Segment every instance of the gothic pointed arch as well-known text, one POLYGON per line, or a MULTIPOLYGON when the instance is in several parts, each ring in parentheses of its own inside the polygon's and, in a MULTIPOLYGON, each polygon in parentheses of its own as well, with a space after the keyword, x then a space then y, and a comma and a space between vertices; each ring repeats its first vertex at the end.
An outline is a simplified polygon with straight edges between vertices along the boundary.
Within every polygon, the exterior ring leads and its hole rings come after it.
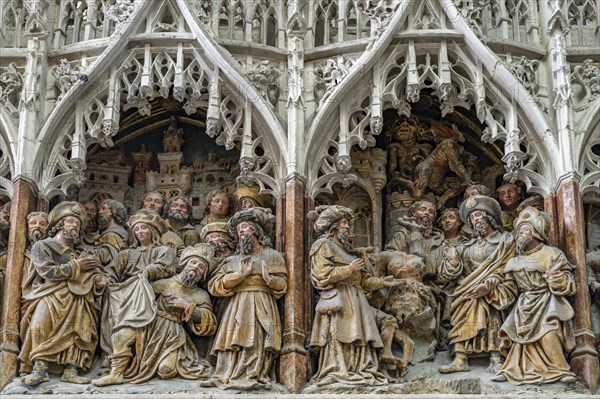
POLYGON ((394 13, 385 20, 381 34, 373 38, 362 54, 349 62, 340 59, 326 60, 323 67, 330 76, 335 76, 335 83, 326 88, 318 103, 312 124, 307 134, 305 154, 318 154, 317 159, 323 159, 319 165, 305 159, 310 196, 329 191, 334 183, 350 184, 355 177, 349 172, 351 148, 355 145, 363 149, 373 146, 377 136, 381 132, 384 110, 394 109, 401 115, 410 116, 412 105, 419 101, 422 92, 428 91, 438 100, 442 118, 460 109, 469 110, 485 128, 480 137, 481 141, 503 143, 502 161, 508 173, 506 177, 523 180, 531 191, 546 195, 551 191, 556 178, 569 169, 563 159, 551 160, 558 147, 542 109, 528 89, 528 82, 518 77, 518 71, 512 70, 480 40, 452 1, 440 0, 429 0, 422 2, 400 3, 394 13))
POLYGON ((279 183, 283 174, 278 165, 285 165, 285 137, 282 126, 268 103, 242 75, 236 62, 204 32, 196 16, 191 13, 185 2, 169 0, 163 2, 157 7, 148 2, 133 1, 127 10, 114 10, 117 26, 108 46, 89 66, 79 66, 75 81, 61 93, 54 108, 40 130, 32 164, 45 166, 36 172, 42 194, 49 196, 65 191, 72 184, 81 185, 88 146, 95 144, 111 148, 113 137, 119 130, 121 112, 135 108, 141 115, 151 115, 153 99, 171 97, 180 102, 188 115, 199 112, 203 115, 206 133, 228 149, 240 146, 240 179, 257 183, 267 192, 278 195, 282 192, 279 183))

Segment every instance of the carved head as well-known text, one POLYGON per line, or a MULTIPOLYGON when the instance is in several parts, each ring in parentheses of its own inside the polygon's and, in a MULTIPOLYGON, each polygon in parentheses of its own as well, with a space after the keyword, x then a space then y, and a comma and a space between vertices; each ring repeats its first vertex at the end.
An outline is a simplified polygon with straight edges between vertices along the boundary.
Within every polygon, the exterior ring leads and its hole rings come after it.
POLYGON ((30 243, 32 244, 41 239, 45 232, 48 225, 48 214, 44 212, 30 212, 27 217, 27 233, 30 243))
POLYGON ((144 196, 142 200, 142 209, 148 209, 156 211, 160 215, 162 215, 166 201, 165 197, 161 193, 157 191, 148 191, 144 196))
POLYGON ((516 185, 511 183, 507 183, 499 187, 496 191, 497 197, 502 209, 506 211, 510 211, 514 210, 518 207, 521 197, 521 192, 520 188, 516 185))
POLYGON ((180 280, 185 286, 192 287, 205 280, 210 274, 212 268, 214 256, 214 249, 208 244, 201 243, 192 247, 188 247, 182 252, 179 263, 179 268, 183 270, 177 275, 180 280))
POLYGON ((98 223, 99 207, 96 201, 89 200, 80 202, 84 207, 86 211, 86 214, 88 218, 88 226, 87 226, 89 230, 96 230, 98 223))
POLYGON ((475 184, 467 187, 464 193, 464 194, 463 198, 466 199, 471 197, 477 195, 489 196, 491 193, 490 189, 486 186, 481 184, 475 184))
POLYGON ((205 213, 210 216, 217 219, 223 219, 229 215, 229 197, 227 193, 222 190, 219 189, 211 191, 207 196, 206 199, 206 204, 205 213))
POLYGON ((429 227, 433 226, 437 213, 435 204, 433 202, 426 200, 418 200, 409 207, 409 211, 410 215, 416 218, 418 223, 425 227, 429 227))
POLYGON ((186 197, 180 196, 175 196, 168 201, 164 208, 167 216, 170 221, 181 222, 187 223, 190 220, 192 212, 192 207, 189 201, 186 197))
POLYGON ((100 204, 99 212, 98 225, 100 231, 105 231, 108 227, 111 220, 114 220, 117 224, 121 226, 125 226, 127 222, 127 213, 126 209, 122 203, 113 199, 104 199, 100 204))
POLYGON ((64 201, 55 206, 49 214, 48 217, 48 225, 46 228, 49 237, 54 237, 60 232, 62 232, 63 236, 77 243, 81 240, 82 234, 87 224, 87 216, 84 208, 79 202, 64 201))
POLYGON ((445 237, 451 236, 455 236, 463 225, 463 224, 460 218, 459 211, 457 208, 447 208, 442 210, 437 222, 440 228, 444 233, 445 237))
POLYGON ((147 209, 141 209, 129 218, 129 226, 136 240, 136 245, 149 246, 151 243, 158 244, 162 235, 167 231, 167 229, 162 219, 157 212, 147 209))
POLYGON ((203 242, 210 245, 214 248, 215 252, 220 253, 226 251, 227 249, 231 250, 235 249, 235 238, 231 234, 229 230, 229 226, 227 222, 214 222, 206 225, 202 230, 200 234, 200 237, 203 242))

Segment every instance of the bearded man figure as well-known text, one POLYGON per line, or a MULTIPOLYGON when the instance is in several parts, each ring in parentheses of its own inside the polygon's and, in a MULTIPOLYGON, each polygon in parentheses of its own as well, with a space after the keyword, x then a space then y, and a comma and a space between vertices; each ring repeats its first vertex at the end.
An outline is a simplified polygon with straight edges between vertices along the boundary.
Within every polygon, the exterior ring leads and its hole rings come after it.
POLYGON ((200 237, 203 242, 212 246, 214 250, 214 256, 216 261, 219 262, 232 254, 236 248, 236 243, 234 237, 232 236, 227 222, 214 222, 208 224, 202 229, 200 237))
POLYGON ((170 199, 165 206, 165 213, 167 217, 165 221, 167 229, 175 233, 184 242, 185 246, 191 246, 200 242, 199 235, 195 230, 193 226, 189 223, 192 215, 192 207, 188 199, 182 196, 177 196, 170 199))
MULTIPOLYGON (((21 341, 24 343, 26 332, 29 328, 32 312, 30 305, 32 302, 32 293, 37 291, 44 282, 35 271, 34 265, 31 261, 31 246, 42 238, 48 225, 48 214, 44 212, 31 212, 27 217, 27 228, 28 246, 25 251, 25 257, 23 269, 22 286, 21 316, 20 329, 21 341)), ((29 372, 32 370, 23 362, 20 366, 20 372, 29 372)))
POLYGON ((451 328, 447 336, 454 353, 453 363, 439 367, 439 372, 446 373, 469 371, 468 356, 477 353, 490 353, 490 364, 486 371, 496 373, 502 365, 498 332, 503 320, 502 311, 512 299, 514 290, 509 284, 502 285, 504 267, 509 259, 515 255, 513 235, 500 231, 501 219, 501 209, 497 201, 488 196, 473 196, 464 201, 459 209, 461 220, 472 228, 474 239, 456 246, 445 245, 444 252, 445 256, 439 278, 443 284, 457 284, 450 306, 450 320, 451 328))
POLYGON ((112 262, 119 252, 128 246, 128 234, 125 228, 127 217, 126 209, 120 202, 110 199, 106 199, 100 203, 98 222, 99 234, 94 244, 94 253, 103 265, 107 265, 112 262))
POLYGON ((213 296, 229 298, 224 310, 211 353, 217 360, 215 371, 210 380, 200 385, 205 387, 216 386, 222 388, 246 389, 268 388, 272 386, 270 375, 272 364, 282 345, 281 332, 282 328, 276 301, 285 294, 287 287, 287 274, 284 257, 270 247, 270 235, 275 217, 257 208, 251 208, 237 212, 230 220, 229 224, 233 235, 238 236, 237 254, 225 258, 216 270, 208 285, 209 291, 213 296))
POLYGON ((353 250, 348 238, 353 216, 352 210, 343 206, 334 205, 318 207, 307 216, 314 221, 314 229, 319 238, 313 244, 310 252, 311 278, 314 286, 320 293, 320 299, 317 305, 309 346, 319 351, 319 367, 312 380, 319 386, 328 385, 336 382, 355 385, 382 385, 388 382, 386 376, 381 372, 376 351, 381 348, 388 359, 394 357, 391 351, 391 342, 398 327, 396 323, 391 324, 384 319, 389 316, 382 312, 377 312, 369 305, 366 294, 385 286, 392 287, 401 283, 392 276, 374 277, 367 270, 363 260, 350 254, 353 250), (385 350, 377 325, 377 320, 386 332, 389 347, 385 350))
MULTIPOLYGON (((575 280, 572 273, 573 269, 560 249, 547 245, 551 220, 549 215, 532 207, 528 207, 520 213, 514 224, 517 235, 517 256, 509 260, 504 269, 506 284, 519 290, 515 305, 499 331, 499 336, 503 341, 505 353, 508 352, 504 365, 493 380, 498 381, 508 381, 512 384, 534 384, 559 382, 572 383, 576 381, 575 375, 571 370, 564 353, 574 349, 575 341, 572 323, 574 312, 567 298, 576 292, 575 280)), ((513 304, 511 300, 507 305, 513 304)))
POLYGON ((149 325, 138 329, 125 325, 117 334, 121 339, 112 341, 115 353, 128 352, 127 338, 142 336, 141 341, 136 349, 135 359, 131 362, 132 366, 126 372, 109 375, 93 382, 97 387, 125 382, 134 384, 146 382, 156 375, 164 379, 169 379, 179 376, 188 379, 201 379, 209 376, 211 368, 207 362, 199 357, 198 353, 185 328, 184 324, 195 334, 201 336, 213 335, 216 330, 217 322, 212 309, 211 302, 207 292, 196 285, 205 280, 214 254, 212 248, 206 244, 199 244, 195 247, 189 247, 183 252, 180 260, 181 272, 173 277, 154 281, 152 287, 156 296, 157 310, 156 315, 149 325))
POLYGON ((436 205, 430 201, 424 200, 420 200, 413 203, 409 208, 409 216, 398 219, 401 228, 394 236, 391 241, 386 247, 386 251, 399 251, 418 256, 422 258, 426 265, 426 269, 424 275, 426 280, 432 280, 437 274, 439 265, 443 258, 442 244, 444 240, 444 236, 443 232, 433 226, 436 219, 436 205))
POLYGON ((88 256, 80 245, 87 220, 85 209, 77 202, 61 202, 51 211, 47 228, 49 237, 38 241, 34 244, 31 251, 33 280, 31 291, 27 293, 31 312, 29 327, 25 330, 19 359, 27 365, 33 366, 33 372, 21 378, 23 385, 35 386, 48 380, 48 363, 57 366, 65 366, 61 381, 84 384, 89 383, 89 379, 78 376, 77 369, 90 370, 98 341, 97 329, 99 308, 97 300, 106 284, 105 273, 99 261, 88 256))

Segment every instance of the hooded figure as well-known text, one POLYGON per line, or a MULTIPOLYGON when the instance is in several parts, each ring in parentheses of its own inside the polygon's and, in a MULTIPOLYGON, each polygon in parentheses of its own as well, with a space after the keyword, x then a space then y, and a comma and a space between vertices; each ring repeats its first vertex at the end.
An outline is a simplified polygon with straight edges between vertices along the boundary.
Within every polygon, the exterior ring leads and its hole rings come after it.
POLYGON ((503 341, 503 352, 508 352, 505 363, 495 378, 496 381, 508 381, 513 384, 552 383, 559 381, 569 383, 576 381, 575 374, 571 372, 564 353, 571 351, 575 346, 572 322, 574 312, 567 298, 576 292, 575 282, 572 272, 573 266, 569 264, 563 252, 557 248, 547 245, 549 228, 551 223, 549 215, 531 206, 523 210, 514 222, 514 226, 517 237, 517 256, 508 261, 505 268, 505 285, 515 289, 516 303, 500 329, 499 336, 503 341))

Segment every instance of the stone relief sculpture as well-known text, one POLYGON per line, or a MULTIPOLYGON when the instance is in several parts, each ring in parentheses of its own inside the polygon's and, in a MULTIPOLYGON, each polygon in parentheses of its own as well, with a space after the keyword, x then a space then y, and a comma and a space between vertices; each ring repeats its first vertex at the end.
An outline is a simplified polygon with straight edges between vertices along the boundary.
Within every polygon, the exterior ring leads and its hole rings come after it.
POLYGON ((468 356, 477 353, 490 353, 490 364, 486 371, 496 374, 502 364, 498 331, 503 321, 501 310, 506 308, 511 297, 511 290, 503 285, 503 269, 507 261, 514 256, 514 241, 511 235, 498 230, 501 222, 501 209, 496 200, 485 196, 473 196, 464 201, 460 208, 461 219, 473 229, 473 239, 455 247, 444 245, 444 258, 439 277, 440 283, 457 282, 450 306, 451 328, 448 334, 448 338, 454 353, 453 363, 439 367, 439 372, 446 373, 469 371, 468 356))
POLYGON ((224 310, 211 353, 217 359, 214 373, 209 380, 200 385, 206 387, 233 388, 245 390, 263 388, 269 389, 272 385, 271 370, 274 360, 281 348, 281 323, 276 300, 285 294, 287 287, 287 273, 283 256, 278 252, 270 248, 270 235, 274 221, 274 217, 258 208, 240 210, 229 221, 231 231, 237 238, 238 243, 235 255, 225 258, 215 271, 208 285, 209 291, 213 296, 229 298, 224 310))
POLYGON ((102 349, 108 356, 110 371, 106 376, 92 381, 93 385, 102 386, 123 383, 128 379, 133 380, 140 370, 141 365, 140 360, 141 353, 136 353, 135 362, 130 347, 135 344, 138 349, 143 343, 143 336, 149 331, 158 311, 154 293, 150 282, 170 277, 174 274, 175 252, 168 246, 160 243, 160 237, 166 229, 162 220, 157 214, 141 213, 132 216, 128 221, 136 240, 134 246, 120 252, 107 268, 109 273, 108 295, 103 306, 102 321, 102 349), (128 306, 133 300, 136 306, 128 306))
POLYGON ((185 246, 196 245, 199 241, 199 236, 192 225, 190 223, 192 208, 188 198, 181 196, 175 196, 170 199, 165 206, 165 210, 166 220, 165 219, 166 228, 176 234, 183 241, 185 246))
POLYGON ((571 320, 575 314, 567 298, 575 293, 576 289, 572 269, 563 252, 557 248, 547 245, 551 220, 549 215, 532 207, 528 207, 522 211, 513 223, 517 234, 516 243, 517 256, 506 262, 504 285, 515 290, 516 302, 499 331, 499 337, 505 341, 506 360, 494 380, 499 381, 508 381, 513 384, 554 383, 558 381, 569 383, 576 382, 575 374, 571 372, 564 353, 572 350, 575 346, 574 332, 571 320))
POLYGON ((473 183, 471 179, 472 170, 466 166, 472 165, 474 156, 464 151, 457 141, 464 141, 462 134, 439 123, 432 123, 431 127, 427 133, 415 116, 399 123, 392 134, 393 141, 388 150, 388 172, 390 177, 388 185, 400 185, 408 189, 411 194, 417 199, 421 198, 427 190, 438 196, 437 205, 442 208, 448 200, 462 192, 465 187, 473 183), (451 179, 447 176, 449 172, 454 172, 459 179, 451 179), (435 146, 424 142, 425 140, 435 143, 435 146))
POLYGON ((319 351, 318 369, 312 380, 318 385, 322 386, 338 382, 349 384, 370 385, 381 385, 388 382, 386 377, 380 370, 376 351, 383 347, 374 314, 365 294, 385 286, 392 287, 400 284, 393 276, 375 277, 367 269, 363 260, 350 254, 352 248, 347 236, 353 217, 352 211, 347 207, 335 206, 321 206, 309 214, 309 218, 314 220, 314 230, 319 237, 312 246, 310 253, 311 277, 314 286, 320 293, 320 298, 317 304, 309 346, 319 351))
POLYGON ((32 367, 32 372, 21 379, 24 385, 34 386, 48 380, 48 364, 64 367, 61 380, 74 383, 89 383, 89 379, 78 376, 77 370, 90 370, 98 342, 97 330, 99 309, 97 299, 101 294, 106 284, 105 272, 100 262, 81 247, 81 241, 87 220, 85 209, 78 203, 65 201, 57 205, 50 214, 47 229, 49 237, 36 242, 32 248, 32 260, 36 282, 32 286, 28 308, 31 312, 29 328, 25 331, 19 358, 22 362, 32 367))

